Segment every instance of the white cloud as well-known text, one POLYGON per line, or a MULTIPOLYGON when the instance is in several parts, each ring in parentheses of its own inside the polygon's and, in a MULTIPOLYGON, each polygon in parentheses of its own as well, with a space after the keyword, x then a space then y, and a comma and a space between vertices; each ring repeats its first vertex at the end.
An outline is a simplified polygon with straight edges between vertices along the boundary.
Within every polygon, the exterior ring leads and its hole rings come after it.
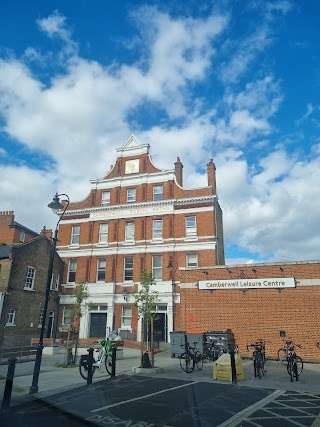
MULTIPOLYGON (((190 188, 207 185, 206 165, 211 157, 217 166, 217 189, 224 216, 225 236, 227 243, 239 243, 246 247, 257 247, 261 254, 283 253, 298 259, 302 256, 313 258, 317 256, 318 245, 314 236, 320 210, 319 177, 319 141, 315 142, 310 159, 289 154, 284 139, 274 140, 275 127, 273 120, 283 101, 281 82, 269 72, 264 75, 262 71, 243 85, 233 86, 271 42, 269 21, 258 31, 234 44, 230 42, 221 48, 221 38, 227 30, 231 17, 227 15, 211 15, 205 19, 173 18, 156 8, 141 8, 135 16, 144 45, 144 52, 134 63, 105 65, 93 60, 87 60, 78 56, 78 51, 65 17, 56 12, 51 16, 37 21, 44 34, 56 39, 63 44, 58 54, 27 48, 22 59, 0 59, 0 114, 4 123, 3 129, 12 140, 17 140, 28 150, 44 153, 51 161, 50 170, 40 171, 23 166, 0 166, 2 199, 1 210, 16 210, 16 220, 37 231, 44 225, 54 227, 56 219, 47 207, 55 191, 67 193, 72 201, 86 198, 90 188, 89 180, 105 176, 116 156, 115 149, 121 146, 133 131, 143 143, 150 143, 154 165, 164 168, 173 168, 178 155, 184 166, 184 186, 190 188), (53 75, 51 81, 43 83, 22 60, 45 62, 65 58, 63 73, 53 75), (149 106, 158 108, 162 114, 159 124, 144 127, 138 122, 134 128, 127 116, 149 106), (193 86, 220 76, 225 85, 221 94, 213 92, 212 99, 196 98, 192 93, 193 86), (258 157, 250 157, 252 151, 264 148, 258 157), (225 60, 221 68, 217 62, 226 53, 225 60)), ((309 118, 316 112, 311 103, 305 118, 309 118)), ((289 7, 282 1, 281 12, 285 13, 289 7)), ((9 155, 2 149, 0 156, 9 155)))

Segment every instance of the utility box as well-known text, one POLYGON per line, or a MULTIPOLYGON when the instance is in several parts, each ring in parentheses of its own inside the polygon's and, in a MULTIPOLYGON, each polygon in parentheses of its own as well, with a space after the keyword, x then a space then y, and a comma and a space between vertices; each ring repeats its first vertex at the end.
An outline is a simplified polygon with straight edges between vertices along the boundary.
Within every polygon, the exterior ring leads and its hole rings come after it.
MULTIPOLYGON (((219 359, 214 362, 213 367, 213 379, 223 381, 232 381, 231 359, 230 354, 223 354, 219 359)), ((241 357, 237 353, 235 356, 236 375, 237 381, 244 380, 244 374, 241 357)))
POLYGON ((171 354, 172 359, 173 358, 181 356, 185 351, 185 340, 186 332, 184 331, 172 331, 174 332, 170 332, 171 354))
POLYGON ((194 347, 196 351, 200 351, 201 355, 203 353, 204 339, 204 332, 188 331, 186 333, 187 341, 191 347, 194 347))

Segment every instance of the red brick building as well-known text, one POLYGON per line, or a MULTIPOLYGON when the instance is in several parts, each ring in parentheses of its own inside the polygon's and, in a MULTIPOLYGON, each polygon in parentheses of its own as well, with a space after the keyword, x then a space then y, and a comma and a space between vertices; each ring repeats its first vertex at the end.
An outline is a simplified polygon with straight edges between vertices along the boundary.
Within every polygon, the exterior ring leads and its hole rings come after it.
POLYGON ((266 340, 267 357, 277 358, 277 351, 283 344, 283 339, 291 339, 303 347, 296 352, 306 361, 320 362, 320 350, 315 343, 320 341, 320 261, 305 261, 295 262, 217 266, 207 269, 191 270, 186 268, 181 270, 180 299, 176 328, 182 330, 197 330, 202 331, 231 329, 242 356, 249 356, 245 345, 260 339, 266 340))
POLYGON ((179 316, 179 294, 180 268, 203 269, 224 264, 222 216, 216 193, 215 165, 211 159, 207 164, 208 186, 191 190, 183 188, 183 165, 178 157, 173 170, 162 170, 153 165, 149 152, 149 145, 143 145, 132 135, 124 145, 117 150, 117 158, 115 164, 104 178, 92 180, 90 193, 83 201, 70 203, 59 225, 59 240, 57 248, 66 265, 63 283, 64 293, 60 301, 63 306, 61 324, 70 318, 71 294, 77 282, 87 281, 90 296, 81 319, 80 337, 102 337, 112 328, 120 329, 122 338, 131 337, 139 340, 140 325, 137 316, 137 309, 133 295, 138 289, 141 271, 145 269, 152 272, 156 282, 155 288, 159 297, 155 330, 161 340, 169 341, 169 332, 174 329, 175 316, 179 316))

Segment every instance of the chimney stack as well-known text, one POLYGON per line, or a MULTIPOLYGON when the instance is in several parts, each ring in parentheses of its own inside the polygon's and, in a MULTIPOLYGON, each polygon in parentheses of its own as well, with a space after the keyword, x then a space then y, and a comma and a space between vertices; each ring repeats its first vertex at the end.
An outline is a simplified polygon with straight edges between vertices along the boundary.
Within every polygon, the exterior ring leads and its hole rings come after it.
POLYGON ((183 185, 183 164, 181 162, 179 157, 177 157, 177 161, 174 163, 175 167, 175 171, 177 183, 182 187, 183 185))
POLYGON ((214 162, 213 164, 213 159, 210 159, 209 163, 207 165, 208 184, 208 186, 212 186, 213 188, 213 194, 216 194, 216 168, 214 162))

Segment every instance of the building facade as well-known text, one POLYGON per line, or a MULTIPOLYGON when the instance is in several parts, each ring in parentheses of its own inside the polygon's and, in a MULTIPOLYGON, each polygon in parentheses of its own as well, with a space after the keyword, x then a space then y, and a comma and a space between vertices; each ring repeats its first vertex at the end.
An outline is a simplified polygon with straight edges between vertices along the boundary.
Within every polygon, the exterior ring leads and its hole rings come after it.
POLYGON ((193 270, 183 267, 180 272, 180 294, 179 315, 177 319, 177 328, 184 331, 195 330, 203 332, 208 331, 224 331, 231 328, 241 356, 248 357, 252 354, 247 351, 246 345, 261 339, 266 341, 266 353, 268 358, 276 359, 278 349, 282 347, 285 340, 293 340, 296 344, 300 344, 303 348, 296 348, 298 354, 305 361, 320 362, 320 347, 316 345, 320 340, 320 261, 301 261, 295 262, 215 266, 211 268, 193 270))
MULTIPOLYGON (((51 247, 50 241, 44 236, 40 235, 24 243, 0 247, 0 346, 6 347, 31 345, 31 338, 38 338, 43 320, 43 312, 51 247)), ((45 323, 45 337, 54 338, 56 334, 58 313, 59 312, 60 282, 63 275, 64 263, 56 252, 55 254, 48 309, 48 316, 45 323)))
POLYGON ((173 170, 162 170, 153 165, 149 152, 149 145, 142 144, 132 135, 118 151, 115 164, 104 178, 92 180, 90 193, 83 201, 70 203, 59 225, 59 239, 57 250, 66 264, 61 301, 62 306, 60 323, 66 323, 65 318, 69 319, 72 302, 72 293, 77 283, 84 281, 88 284, 89 297, 81 319, 80 338, 103 337, 113 328, 120 329, 122 337, 140 340, 140 328, 134 296, 139 289, 140 276, 143 269, 151 271, 156 282, 154 289, 158 292, 157 319, 155 323, 155 331, 160 340, 167 341, 171 338, 169 332, 174 330, 180 300, 179 285, 181 267, 195 269, 224 264, 222 213, 216 193, 215 165, 211 159, 207 165, 208 183, 206 187, 194 189, 183 189, 183 165, 178 157, 173 170))

